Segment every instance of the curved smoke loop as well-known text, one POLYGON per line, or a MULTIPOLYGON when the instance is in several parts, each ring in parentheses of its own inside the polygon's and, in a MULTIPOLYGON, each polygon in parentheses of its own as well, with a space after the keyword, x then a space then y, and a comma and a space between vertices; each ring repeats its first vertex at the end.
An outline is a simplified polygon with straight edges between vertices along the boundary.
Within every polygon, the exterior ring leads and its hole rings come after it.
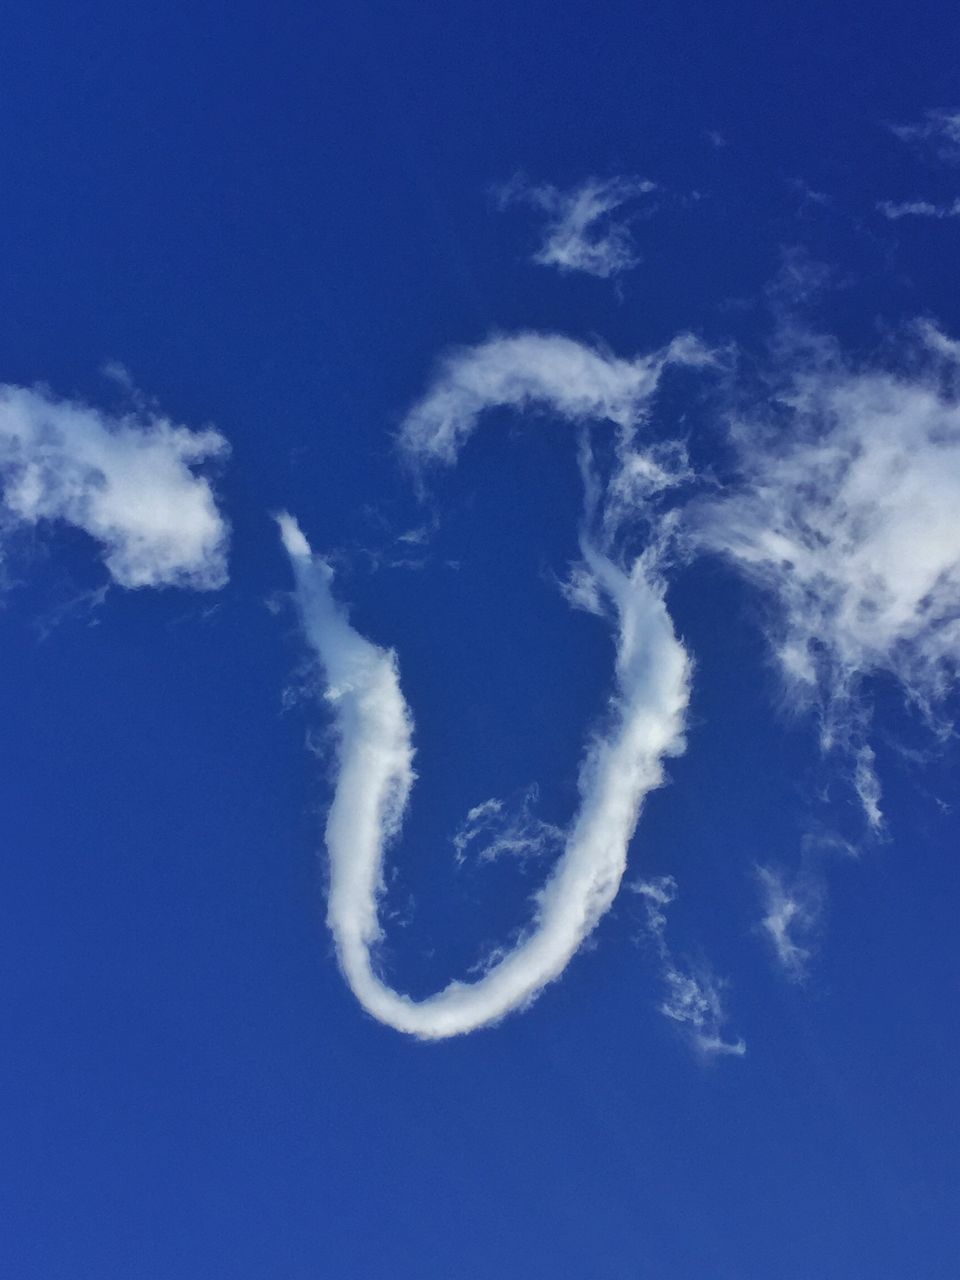
MULTIPOLYGON (((645 795, 663 781, 663 759, 682 751, 691 664, 666 611, 662 573, 667 548, 682 556, 717 553, 762 592, 768 608, 767 632, 791 702, 817 711, 822 751, 844 761, 871 833, 882 831, 881 789, 870 738, 872 678, 889 677, 940 737, 953 731, 941 711, 960 669, 960 348, 930 322, 921 322, 897 358, 857 365, 834 341, 787 326, 780 334, 766 395, 746 401, 726 424, 736 457, 733 476, 659 515, 643 554, 630 558, 616 552, 624 534, 634 533, 657 494, 695 479, 681 443, 638 445, 639 431, 667 364, 704 365, 714 360, 693 338, 683 336, 655 355, 625 361, 566 338, 533 334, 499 337, 448 356, 429 390, 403 422, 400 445, 415 464, 453 464, 486 409, 542 407, 581 428, 581 469, 586 490, 581 553, 565 591, 570 603, 608 618, 617 644, 609 731, 589 745, 579 775, 581 803, 556 868, 538 895, 531 932, 474 984, 455 983, 418 1003, 383 984, 370 954, 381 935, 377 914, 385 845, 400 827, 413 780, 412 720, 400 689, 396 658, 356 633, 333 595, 331 569, 311 551, 293 519, 280 519, 307 638, 322 662, 339 737, 340 772, 326 833, 331 867, 329 922, 346 978, 365 1009, 398 1029, 431 1039, 471 1031, 527 1003, 560 973, 611 904, 625 872, 627 851, 645 795), (603 479, 593 460, 587 424, 599 421, 614 426, 613 463, 603 479)), ((762 923, 789 975, 800 976, 810 950, 796 940, 815 926, 820 885, 807 874, 790 887, 779 871, 759 869, 768 912, 762 923)), ((700 1047, 715 1052, 743 1052, 719 1037, 722 1014, 716 992, 673 966, 656 923, 665 983, 674 991, 664 1012, 691 1027, 700 1047)), ((654 904, 666 902, 646 886, 633 886, 654 904)))
MULTIPOLYGON (((545 405, 561 418, 584 426, 581 460, 586 489, 586 510, 581 541, 582 560, 567 594, 572 603, 607 615, 616 640, 615 685, 610 701, 609 729, 589 745, 579 771, 580 806, 554 870, 537 895, 535 917, 528 933, 474 983, 456 982, 418 1002, 388 986, 377 973, 371 952, 382 935, 378 917, 385 847, 401 826, 413 782, 412 718, 402 693, 396 656, 360 635, 333 594, 333 570, 311 548, 293 517, 279 516, 280 531, 295 574, 296 597, 307 640, 321 661, 338 737, 338 778, 325 832, 330 864, 328 919, 345 979, 364 1008, 383 1023, 425 1039, 437 1039, 469 1032, 524 1006, 560 974, 614 900, 626 869, 628 848, 645 796, 664 781, 663 760, 682 751, 692 665, 667 612, 656 544, 625 565, 612 552, 611 517, 627 493, 652 492, 677 482, 676 459, 637 450, 633 440, 667 363, 704 364, 711 358, 694 340, 683 337, 653 356, 625 362, 560 337, 529 334, 492 341, 449 357, 428 394, 408 415, 401 434, 401 446, 415 462, 452 462, 487 407, 545 405), (618 429, 618 469, 605 500, 593 470, 585 423, 605 419, 618 429)), ((705 1046, 742 1052, 742 1046, 722 1046, 709 1027, 701 1038, 705 1046)))

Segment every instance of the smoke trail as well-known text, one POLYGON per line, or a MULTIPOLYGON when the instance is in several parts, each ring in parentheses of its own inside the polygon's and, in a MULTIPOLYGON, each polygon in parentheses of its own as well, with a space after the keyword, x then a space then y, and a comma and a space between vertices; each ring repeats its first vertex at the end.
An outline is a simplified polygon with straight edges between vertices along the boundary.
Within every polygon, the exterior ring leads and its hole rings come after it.
POLYGON ((322 664, 338 742, 338 778, 326 828, 330 867, 328 920, 345 978, 365 1010, 400 1031, 435 1039, 472 1031, 524 1006, 560 974, 615 899, 626 868, 628 848, 645 796, 663 782, 663 759, 684 750, 682 734, 689 696, 690 662, 667 613, 656 542, 627 565, 618 564, 611 551, 618 514, 628 492, 651 492, 677 482, 669 467, 685 460, 650 450, 645 466, 634 436, 667 363, 705 364, 710 357, 692 338, 680 338, 660 353, 627 361, 554 335, 520 334, 459 351, 442 363, 433 385, 407 417, 399 439, 414 463, 452 463, 486 409, 494 405, 544 405, 569 423, 605 419, 617 428, 618 465, 612 482, 605 490, 593 467, 585 427, 580 459, 587 495, 580 563, 566 593, 571 603, 608 617, 615 639, 615 680, 604 733, 589 744, 579 770, 580 805, 554 870, 536 896, 534 917, 521 941, 474 982, 455 981, 428 999, 416 1001, 386 985, 374 968, 372 950, 382 935, 378 917, 386 845, 399 832, 413 782, 413 721, 401 690, 397 659, 356 632, 334 595, 332 569, 312 551, 293 517, 278 519, 296 579, 296 596, 306 638, 322 664))
POLYGON ((283 541, 294 568, 297 600, 307 640, 322 661, 338 739, 339 773, 325 834, 330 861, 328 920, 344 975, 362 1006, 386 1025, 423 1038, 436 1039, 473 1031, 528 1003, 560 973, 612 903, 626 869, 627 851, 645 795, 663 782, 663 757, 683 751, 682 731, 689 692, 690 663, 668 616, 656 567, 641 556, 627 573, 584 541, 585 570, 595 590, 611 608, 617 640, 613 728, 589 747, 578 775, 581 804, 556 867, 538 895, 533 925, 517 946, 474 983, 453 982, 437 994, 419 1003, 387 986, 375 972, 370 951, 381 936, 377 906, 383 886, 384 848, 400 827, 413 780, 412 720, 402 693, 395 655, 371 643, 353 628, 332 592, 333 574, 324 559, 313 555, 295 520, 286 515, 279 518, 283 541))

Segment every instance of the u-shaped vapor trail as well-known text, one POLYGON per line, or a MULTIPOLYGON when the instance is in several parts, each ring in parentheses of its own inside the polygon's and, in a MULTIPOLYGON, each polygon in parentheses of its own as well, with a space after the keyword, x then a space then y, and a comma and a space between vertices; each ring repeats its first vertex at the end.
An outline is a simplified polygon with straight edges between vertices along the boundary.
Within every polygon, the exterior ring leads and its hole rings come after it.
MULTIPOLYGON (((663 758, 682 752, 691 664, 668 616, 655 548, 622 567, 607 551, 605 541, 584 534, 572 599, 611 618, 615 635, 615 680, 603 734, 590 741, 579 770, 580 804, 554 869, 537 894, 531 926, 514 947, 473 982, 454 981, 434 995, 419 1002, 389 987, 376 972, 372 952, 382 934, 378 916, 386 845, 400 828, 413 783, 413 720, 401 690, 397 656, 366 639, 351 624, 334 594, 332 569, 312 551, 293 517, 278 518, 295 576, 297 601, 305 635, 323 667, 338 743, 338 777, 325 831, 330 867, 328 921, 345 978, 363 1007, 381 1022, 427 1040, 455 1036, 491 1023, 527 1004, 561 972, 613 902, 626 869, 628 848, 645 796, 663 782, 663 758)), ((568 422, 608 421, 618 429, 621 484, 635 485, 657 468, 638 468, 632 437, 666 363, 703 364, 706 355, 694 340, 683 337, 656 354, 627 361, 556 335, 525 334, 495 338, 447 357, 427 395, 409 412, 400 443, 413 461, 451 463, 488 407, 544 405, 568 422)), ((601 516, 595 477, 583 457, 588 516, 601 516)))
POLYGON ((628 848, 645 795, 663 782, 663 757, 682 751, 682 731, 689 694, 689 661, 670 620, 659 581, 641 558, 628 573, 585 544, 585 564, 614 611, 617 631, 616 689, 612 698, 613 728, 588 749, 579 773, 580 806, 555 869, 537 895, 535 922, 527 935, 475 983, 454 982, 426 1000, 416 1001, 388 987, 374 971, 371 950, 381 936, 377 907, 383 884, 384 847, 400 825, 413 781, 412 719, 401 690, 396 655, 370 642, 353 627, 332 593, 332 571, 322 558, 314 556, 294 519, 280 517, 283 540, 295 572, 297 600, 307 638, 323 665, 338 738, 339 774, 326 828, 330 867, 328 920, 344 975, 358 1000, 374 1017, 398 1030, 431 1040, 473 1031, 526 1004, 559 975, 614 900, 626 868, 628 848))

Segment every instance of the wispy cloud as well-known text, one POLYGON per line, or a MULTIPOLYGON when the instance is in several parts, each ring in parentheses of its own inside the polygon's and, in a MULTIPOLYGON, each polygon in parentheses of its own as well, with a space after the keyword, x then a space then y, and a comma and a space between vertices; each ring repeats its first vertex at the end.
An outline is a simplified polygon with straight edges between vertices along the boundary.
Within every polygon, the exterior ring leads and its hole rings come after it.
MULTIPOLYGON (((927 111, 920 122, 890 125, 891 132, 902 141, 932 153, 940 160, 951 165, 960 164, 960 109, 938 109, 927 111)), ((938 203, 918 198, 900 202, 885 200, 879 201, 876 207, 883 216, 894 221, 907 217, 918 217, 938 220, 949 219, 960 216, 960 198, 944 203, 938 203)))
POLYGON ((947 219, 960 216, 960 198, 947 205, 937 205, 925 200, 916 200, 897 203, 887 200, 879 201, 876 208, 889 220, 898 220, 905 217, 923 217, 937 219, 947 219))
POLYGON ((902 141, 913 144, 919 144, 932 148, 940 158, 950 163, 960 163, 960 109, 931 109, 926 112, 921 121, 905 124, 894 124, 889 126, 892 133, 902 141))
POLYGON ((811 952, 808 945, 803 945, 800 939, 807 941, 819 915, 819 883, 808 876, 797 876, 791 879, 782 871, 775 868, 761 866, 756 869, 762 896, 762 908, 761 927, 772 947, 777 960, 791 981, 800 982, 804 979, 811 952))
POLYGON ((41 640, 47 640, 64 620, 86 617, 88 627, 98 625, 97 611, 103 606, 110 588, 110 583, 103 583, 97 588, 73 593, 59 603, 44 610, 35 620, 34 624, 41 640))
POLYGON ((831 196, 827 193, 814 188, 802 178, 787 179, 786 185, 800 198, 802 205, 811 205, 823 208, 830 206, 833 202, 831 196))
MULTIPOLYGON (((323 559, 313 555, 301 530, 290 516, 280 517, 281 534, 294 570, 297 598, 306 638, 320 660, 338 739, 338 776, 326 830, 331 875, 328 920, 345 977, 364 1009, 392 1027, 427 1039, 473 1031, 527 1004, 561 973, 615 899, 626 867, 627 852, 645 796, 664 781, 664 760, 684 749, 683 729, 689 695, 690 661, 667 613, 656 545, 620 564, 606 531, 604 500, 585 430, 581 437, 581 463, 587 494, 573 602, 604 616, 615 640, 614 684, 604 731, 589 744, 579 771, 580 808, 564 837, 563 851, 536 899, 531 928, 512 949, 493 958, 476 982, 454 982, 433 997, 417 1002, 391 988, 377 973, 372 952, 381 935, 378 914, 385 849, 400 828, 414 779, 413 721, 401 689, 396 657, 356 632, 333 594, 333 572, 323 559)), ((443 364, 433 385, 407 416, 399 441, 416 463, 453 462, 485 408, 540 404, 557 417, 579 423, 604 418, 618 424, 621 449, 636 460, 635 433, 665 365, 672 362, 704 363, 708 355, 688 338, 655 355, 626 362, 563 338, 524 334, 457 353, 443 364)), ((703 1006, 677 989, 669 1002, 677 1017, 686 1003, 684 1020, 707 1029, 710 994, 702 992, 703 1006)))
POLYGON ((863 849, 831 831, 815 826, 802 838, 799 861, 792 869, 779 864, 756 865, 754 869, 761 900, 759 930, 771 948, 774 957, 785 976, 794 983, 801 984, 806 981, 822 928, 827 901, 827 866, 836 859, 857 860, 863 849))
POLYGON ((453 462, 478 423, 481 413, 493 407, 508 407, 519 411, 539 407, 570 423, 605 420, 616 424, 628 436, 643 417, 666 364, 704 365, 711 362, 713 356, 689 335, 682 335, 661 351, 630 360, 560 335, 529 332, 495 337, 476 346, 458 349, 441 361, 431 388, 405 418, 398 441, 404 454, 418 465, 453 462))
POLYGON ((535 810, 539 792, 535 785, 526 790, 517 808, 508 807, 498 798, 491 798, 471 808, 453 838, 457 861, 462 864, 470 855, 481 862, 492 862, 504 856, 525 860, 554 853, 562 848, 565 835, 563 829, 538 817, 535 810))
POLYGON ((579 187, 567 192, 547 184, 536 185, 517 177, 498 192, 501 207, 523 201, 548 215, 543 242, 532 258, 539 265, 556 267, 562 272, 582 272, 602 278, 609 278, 636 266, 640 260, 634 249, 629 221, 610 217, 625 205, 656 190, 656 184, 634 177, 617 177, 607 180, 589 179, 579 187))
POLYGON ((687 1032, 696 1048, 702 1053, 741 1056, 747 1051, 743 1039, 729 1040, 724 1038, 722 1031, 726 1018, 721 992, 722 984, 703 966, 697 971, 679 966, 666 942, 666 909, 677 897, 677 885, 673 876, 661 876, 650 880, 637 880, 627 886, 631 891, 641 897, 645 908, 647 930, 656 947, 660 962, 665 994, 660 1006, 660 1012, 687 1032))
POLYGON ((960 366, 960 347, 927 322, 916 327, 914 340, 886 363, 857 366, 845 359, 834 341, 796 334, 779 345, 777 370, 766 393, 769 409, 740 405, 731 433, 740 458, 741 480, 731 492, 693 504, 686 518, 699 545, 721 552, 768 595, 775 608, 771 637, 787 689, 799 704, 815 705, 820 718, 822 747, 850 755, 853 783, 872 829, 881 826, 880 791, 868 738, 870 709, 863 685, 872 675, 891 675, 932 724, 960 663, 960 366))
POLYGON ((660 1007, 662 1014, 691 1031, 694 1044, 700 1052, 710 1055, 726 1055, 741 1057, 746 1053, 746 1044, 742 1039, 726 1040, 719 1031, 727 1017, 723 1007, 720 984, 707 972, 697 975, 669 966, 663 971, 668 993, 660 1007))
POLYGON ((117 416, 78 402, 58 399, 44 389, 0 385, 0 482, 2 486, 2 517, 7 526, 59 520, 82 530, 102 545, 105 564, 114 582, 127 588, 174 585, 204 590, 220 588, 226 580, 227 525, 217 506, 210 482, 197 470, 203 462, 226 455, 226 439, 213 429, 193 431, 145 409, 117 416))

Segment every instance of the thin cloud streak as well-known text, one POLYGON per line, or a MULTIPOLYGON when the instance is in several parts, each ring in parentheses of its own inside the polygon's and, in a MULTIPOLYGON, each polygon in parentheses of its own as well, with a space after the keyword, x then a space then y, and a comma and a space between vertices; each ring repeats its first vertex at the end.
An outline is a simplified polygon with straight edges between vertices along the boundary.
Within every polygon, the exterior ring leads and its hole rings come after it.
POLYGON ((505 407, 520 411, 537 407, 550 409, 556 417, 575 424, 604 419, 619 426, 622 438, 631 437, 642 420, 666 364, 709 365, 714 357, 692 335, 681 335, 660 352, 627 360, 561 335, 527 332, 494 337, 483 343, 456 350, 441 361, 431 388, 406 416, 398 440, 403 454, 417 466, 452 462, 477 426, 482 413, 491 408, 505 407))
POLYGON ((916 200, 897 203, 888 200, 878 201, 877 208, 888 220, 898 220, 904 217, 923 217, 941 220, 960 216, 960 198, 947 205, 937 205, 925 200, 916 200))

